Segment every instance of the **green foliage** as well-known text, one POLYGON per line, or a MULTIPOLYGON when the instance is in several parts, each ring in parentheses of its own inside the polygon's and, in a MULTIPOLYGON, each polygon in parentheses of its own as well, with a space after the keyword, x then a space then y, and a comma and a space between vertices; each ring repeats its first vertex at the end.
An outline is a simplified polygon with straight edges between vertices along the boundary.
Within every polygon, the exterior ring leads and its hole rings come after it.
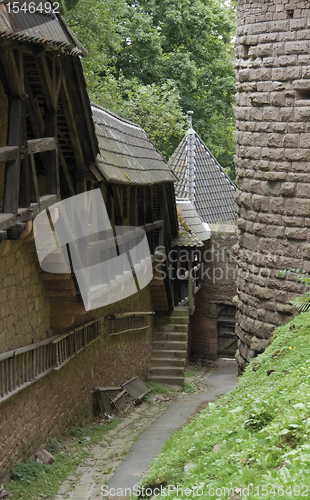
MULTIPOLYGON (((244 376, 240 378, 237 388, 203 410, 187 425, 178 431, 166 442, 162 454, 157 457, 143 480, 143 486, 150 485, 154 487, 160 484, 178 485, 182 490, 199 486, 204 490, 206 499, 209 488, 240 487, 244 488, 251 484, 249 500, 258 498, 256 486, 268 485, 269 493, 273 485, 288 492, 282 498, 303 498, 294 488, 295 485, 304 485, 310 489, 310 404, 309 400, 310 384, 310 354, 309 345, 310 323, 310 313, 304 313, 294 318, 292 322, 277 328, 272 344, 248 366, 244 376), (194 463, 195 467, 189 469, 184 474, 184 464, 194 463), (296 492, 290 496, 289 490, 296 492)), ((270 493, 263 496, 270 500, 275 498, 274 494, 270 493)), ((180 494, 177 498, 186 498, 180 494)))
POLYGON ((173 388, 163 385, 151 382, 147 382, 146 384, 149 389, 151 389, 153 395, 154 394, 170 394, 171 392, 175 392, 175 390, 173 388))
POLYGON ((185 381, 184 384, 184 392, 187 393, 195 393, 197 389, 196 388, 195 384, 185 381))
POLYGON ((234 122, 233 115, 234 93, 233 46, 231 42, 235 31, 236 17, 234 3, 228 4, 219 0, 179 0, 175 2, 168 0, 81 0, 75 8, 70 7, 73 0, 65 0, 65 18, 90 53, 83 61, 86 79, 91 99, 144 127, 161 152, 168 158, 172 153, 186 130, 185 114, 191 108, 194 112, 194 127, 223 166, 234 176, 234 122))
POLYGON ((61 445, 59 441, 55 438, 53 438, 52 437, 46 446, 46 450, 52 454, 54 455, 60 452, 61 450, 61 445))
POLYGON ((196 374, 203 371, 205 369, 201 366, 198 365, 191 368, 185 372, 185 377, 191 377, 196 374))
POLYGON ((20 463, 16 464, 16 466, 11 469, 11 477, 16 480, 28 482, 35 481, 41 477, 44 474, 49 471, 49 466, 33 460, 29 460, 25 463, 20 463))
MULTIPOLYGON (((11 471, 12 481, 3 483, 5 490, 13 492, 11 498, 14 500, 40 500, 43 498, 54 498, 56 495, 60 486, 69 474, 73 473, 77 467, 82 465, 85 459, 90 456, 90 446, 94 443, 99 443, 109 431, 115 428, 120 422, 121 418, 115 418, 110 420, 107 424, 99 425, 92 425, 86 428, 76 427, 74 433, 78 436, 62 443, 53 438, 49 443, 54 449, 55 462, 51 465, 46 465, 30 460, 28 462, 17 464, 11 471), (91 440, 80 439, 85 436, 89 436, 91 440), (60 449, 56 451, 57 442, 60 449)), ((51 449, 48 444, 48 448, 51 453, 51 449)))

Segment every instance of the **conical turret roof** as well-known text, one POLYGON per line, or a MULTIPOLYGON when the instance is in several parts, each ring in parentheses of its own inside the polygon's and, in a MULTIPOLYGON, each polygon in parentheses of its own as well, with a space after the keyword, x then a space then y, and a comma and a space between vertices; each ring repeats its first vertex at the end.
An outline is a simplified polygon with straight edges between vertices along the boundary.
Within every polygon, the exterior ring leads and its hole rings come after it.
POLYGON ((210 224, 220 223, 224 224, 231 223, 236 224, 235 202, 234 198, 236 187, 199 136, 191 126, 168 162, 178 178, 175 187, 176 196, 180 198, 189 198, 203 221, 210 224))

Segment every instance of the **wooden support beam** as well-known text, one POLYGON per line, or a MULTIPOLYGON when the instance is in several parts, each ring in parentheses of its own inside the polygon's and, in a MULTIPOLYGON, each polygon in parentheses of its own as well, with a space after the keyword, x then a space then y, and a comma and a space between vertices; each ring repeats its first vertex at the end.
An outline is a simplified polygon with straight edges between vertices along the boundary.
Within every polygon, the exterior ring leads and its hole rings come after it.
POLYGON ((61 148, 60 143, 58 146, 58 152, 60 160, 60 164, 63 170, 64 174, 70 193, 71 197, 75 195, 75 191, 72 183, 68 167, 61 148))
MULTIPOLYGON (((3 210, 4 213, 17 213, 19 200, 20 176, 21 159, 19 154, 16 160, 7 162, 6 167, 3 210)), ((20 152, 22 141, 23 104, 20 99, 15 99, 10 102, 9 119, 8 146, 17 146, 20 152)))
POLYGON ((13 161, 17 160, 19 153, 19 147, 17 146, 8 146, 4 147, 1 147, 0 150, 0 163, 4 162, 13 161))
POLYGON ((68 90, 67 83, 63 76, 63 84, 60 92, 60 96, 62 103, 68 127, 71 141, 73 147, 76 164, 78 170, 84 170, 85 168, 84 158, 82 148, 79 139, 78 127, 76 121, 77 117, 74 111, 74 105, 72 101, 71 96, 68 90))
POLYGON ((40 198, 38 185, 38 181, 37 176, 35 163, 34 156, 33 154, 30 155, 31 161, 32 178, 33 182, 35 195, 36 203, 38 203, 40 202, 40 198))
POLYGON ((53 88, 53 84, 50 73, 46 56, 44 53, 41 57, 36 57, 36 61, 37 67, 41 82, 47 108, 49 111, 56 110, 55 93, 53 88))
POLYGON ((122 225, 123 223, 122 205, 121 204, 120 189, 122 189, 118 186, 114 185, 112 186, 114 202, 115 218, 115 225, 122 225))
POLYGON ((129 225, 134 226, 138 225, 137 208, 137 188, 134 186, 130 186, 130 193, 129 212, 129 225))
POLYGON ((10 97, 18 98, 22 99, 23 95, 23 82, 20 75, 14 54, 12 48, 8 45, 2 45, 0 52, 0 59, 5 74, 6 80, 9 90, 10 97))
MULTIPOLYGON (((31 186, 30 165, 30 161, 29 157, 26 153, 21 160, 20 183, 19 203, 19 207, 29 207, 31 199, 31 186)), ((23 106, 22 129, 22 149, 27 149, 27 131, 26 112, 26 108, 24 104, 23 106)))
MULTIPOLYGON (((59 169, 59 163, 57 147, 57 141, 56 143, 56 147, 51 151, 43 153, 45 172, 47 180, 47 194, 60 194, 59 169)), ((46 106, 44 115, 45 129, 45 136, 50 138, 52 137, 56 137, 57 133, 57 114, 55 110, 47 107, 46 106)))
POLYGON ((55 150, 57 149, 56 137, 44 137, 46 138, 42 138, 30 140, 27 141, 27 153, 30 154, 55 150))

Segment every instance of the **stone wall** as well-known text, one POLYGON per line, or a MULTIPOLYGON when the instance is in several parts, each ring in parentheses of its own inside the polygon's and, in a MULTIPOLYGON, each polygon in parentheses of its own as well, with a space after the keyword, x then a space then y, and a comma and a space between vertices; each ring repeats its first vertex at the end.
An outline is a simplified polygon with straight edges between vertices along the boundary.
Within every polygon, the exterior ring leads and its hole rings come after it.
POLYGON ((237 243, 236 230, 236 226, 212 225, 210 227, 212 234, 211 238, 205 245, 202 250, 203 254, 203 266, 204 278, 201 289, 196 295, 195 299, 196 305, 195 311, 190 321, 189 340, 189 359, 193 361, 197 360, 212 359, 217 359, 218 345, 218 326, 217 322, 220 312, 226 307, 232 304, 232 299, 236 293, 236 283, 237 273, 234 253, 232 251, 232 247, 237 243))
POLYGON ((290 317, 291 308, 286 302, 300 292, 303 288, 292 279, 280 279, 284 274, 278 271, 300 268, 309 271, 310 244, 309 239, 310 217, 310 182, 309 177, 310 163, 310 5, 308 1, 288 0, 238 0, 238 20, 236 57, 237 99, 236 117, 237 121, 237 185, 239 189, 236 200, 239 206, 238 219, 238 264, 237 331, 239 338, 238 362, 242 370, 248 361, 266 346, 271 332, 276 326, 290 317))
MULTIPOLYGON (((77 316, 73 326, 81 325, 100 318, 102 334, 98 339, 61 368, 47 375, 5 402, 0 403, 0 480, 8 476, 10 468, 17 462, 30 458, 52 437, 59 437, 75 425, 83 425, 91 421, 96 410, 93 392, 94 387, 117 385, 135 376, 146 379, 151 349, 152 317, 149 317, 150 328, 140 331, 126 333, 114 336, 108 336, 108 322, 106 316, 120 312, 143 311, 152 311, 152 306, 149 286, 142 291, 118 303, 77 316)), ((0 247, 0 298, 0 353, 70 330, 71 327, 61 332, 50 327, 50 313, 54 299, 49 297, 42 283, 42 272, 39 268, 33 242, 1 242, 0 247)))

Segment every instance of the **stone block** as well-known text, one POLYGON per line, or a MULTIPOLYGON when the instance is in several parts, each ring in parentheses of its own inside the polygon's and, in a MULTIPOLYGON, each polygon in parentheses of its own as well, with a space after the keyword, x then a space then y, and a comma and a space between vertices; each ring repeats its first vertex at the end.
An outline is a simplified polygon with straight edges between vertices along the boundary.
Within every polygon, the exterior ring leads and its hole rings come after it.
POLYGON ((305 149, 285 149, 285 159, 293 161, 309 161, 310 155, 309 150, 305 149))
POLYGON ((54 463, 55 459, 53 455, 47 451, 45 450, 41 450, 35 454, 35 460, 39 462, 46 465, 51 465, 54 463))
POLYGON ((310 214, 310 200, 307 200, 299 198, 291 198, 287 200, 286 205, 286 210, 287 208, 286 214, 288 215, 305 216, 309 216, 310 214))
POLYGON ((299 134, 286 134, 283 139, 283 146, 286 148, 298 148, 299 144, 299 134))
POLYGON ((270 94, 266 92, 255 92, 257 93, 252 93, 249 97, 253 106, 260 106, 265 105, 270 103, 270 94))
POLYGON ((307 228, 287 227, 285 230, 285 236, 289 239, 302 240, 306 240, 308 235, 308 230, 307 228))
POLYGON ((270 95, 270 104, 273 106, 284 106, 285 102, 285 94, 282 92, 272 92, 270 95))
POLYGON ((265 172, 264 177, 267 181, 285 181, 286 179, 286 173, 284 172, 278 172, 268 171, 270 172, 265 172))
POLYGON ((254 296, 262 300, 268 300, 272 298, 272 294, 270 290, 268 288, 259 286, 254 284, 253 291, 254 296))
POLYGON ((309 46, 309 45, 308 41, 294 41, 290 42, 286 42, 285 45, 285 53, 288 54, 299 54, 297 55, 304 54, 308 54, 309 46))

